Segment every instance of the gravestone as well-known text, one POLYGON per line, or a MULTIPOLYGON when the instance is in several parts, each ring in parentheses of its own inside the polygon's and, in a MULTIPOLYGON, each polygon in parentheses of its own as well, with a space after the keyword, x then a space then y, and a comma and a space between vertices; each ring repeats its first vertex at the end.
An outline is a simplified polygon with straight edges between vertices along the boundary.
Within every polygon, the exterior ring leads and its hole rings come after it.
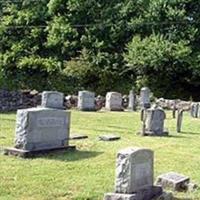
POLYGON ((136 96, 134 92, 134 90, 130 90, 129 95, 129 102, 128 109, 132 111, 136 111, 136 96))
POLYGON ((64 109, 64 94, 56 91, 44 91, 42 94, 42 100, 41 107, 50 108, 60 109, 64 109))
POLYGON ((184 110, 183 109, 179 109, 181 110, 178 110, 177 121, 177 132, 180 133, 181 131, 182 126, 183 114, 184 110))
POLYGON ((194 103, 192 103, 191 106, 190 112, 192 117, 195 118, 200 118, 200 103, 196 102, 194 103))
POLYGON ((146 128, 143 128, 144 130, 142 134, 145 135, 164 136, 168 135, 168 131, 166 130, 164 130, 164 121, 166 117, 166 115, 163 109, 162 108, 155 105, 156 106, 152 106, 152 108, 150 108, 144 111, 145 112, 144 115, 143 119, 144 121, 144 127, 146 128))
POLYGON ((174 190, 175 191, 180 191, 187 190, 189 182, 190 182, 190 178, 181 174, 179 174, 175 172, 168 172, 170 173, 163 174, 159 176, 158 177, 156 183, 156 185, 159 185, 163 187, 164 188, 168 188, 168 189, 170 188, 174 190))
POLYGON ((122 95, 120 93, 116 92, 108 92, 106 95, 106 101, 105 108, 110 111, 123 111, 122 104, 122 95))
POLYGON ((115 193, 108 193, 104 195, 104 200, 150 200, 162 194, 162 188, 160 187, 153 186, 154 172, 153 164, 154 160, 153 151, 148 149, 136 148, 129 148, 122 150, 118 153, 117 157, 116 170, 115 193))
POLYGON ((95 93, 88 91, 79 91, 78 96, 78 109, 82 111, 93 111, 97 110, 95 108, 95 93))
POLYGON ((140 92, 140 104, 141 108, 150 108, 151 104, 150 103, 150 89, 147 87, 143 87, 140 92))
POLYGON ((29 109, 23 109, 17 111, 16 122, 15 146, 15 148, 9 148, 4 150, 9 154, 16 154, 24 156, 28 155, 27 156, 41 152, 57 150, 71 149, 68 142, 69 141, 70 121, 70 112, 66 112, 65 110, 57 110, 49 108, 31 108, 29 109))

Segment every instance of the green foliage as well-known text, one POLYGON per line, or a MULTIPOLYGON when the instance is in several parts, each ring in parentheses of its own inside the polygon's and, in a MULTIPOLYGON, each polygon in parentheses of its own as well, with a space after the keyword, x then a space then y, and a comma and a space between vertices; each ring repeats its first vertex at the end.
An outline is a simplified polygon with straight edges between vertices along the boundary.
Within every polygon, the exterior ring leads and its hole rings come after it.
POLYGON ((117 0, 113 1, 103 0, 41 0, 37 1, 25 0, 0 2, 0 60, 1 76, 5 83, 1 87, 18 88, 33 88, 35 84, 26 84, 34 77, 38 77, 44 84, 36 87, 40 90, 51 87, 61 88, 67 93, 69 89, 64 90, 66 82, 71 81, 73 91, 82 88, 93 90, 103 94, 109 90, 119 90, 126 93, 134 84, 138 89, 143 85, 149 85, 157 96, 187 98, 191 96, 195 99, 199 96, 200 86, 200 32, 199 28, 200 14, 200 2, 196 0, 175 0, 171 1, 161 0, 117 0), (52 75, 63 77, 59 79, 51 79, 52 75))

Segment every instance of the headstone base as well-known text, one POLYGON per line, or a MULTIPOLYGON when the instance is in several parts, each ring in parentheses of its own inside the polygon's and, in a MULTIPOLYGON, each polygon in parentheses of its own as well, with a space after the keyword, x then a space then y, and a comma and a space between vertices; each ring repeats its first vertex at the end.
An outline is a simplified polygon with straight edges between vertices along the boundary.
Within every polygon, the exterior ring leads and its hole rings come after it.
POLYGON ((6 155, 11 155, 20 157, 25 158, 30 158, 37 157, 38 155, 50 153, 54 152, 63 151, 74 151, 76 150, 76 146, 65 146, 67 147, 54 148, 50 149, 34 150, 31 151, 27 150, 20 149, 14 148, 4 148, 3 150, 3 154, 6 155))
POLYGON ((146 136, 156 136, 160 137, 164 136, 168 136, 169 134, 168 130, 165 130, 161 133, 154 132, 152 131, 147 131, 147 130, 143 133, 142 131, 138 133, 139 135, 146 136))
POLYGON ((151 200, 160 196, 163 192, 162 187, 156 186, 151 186, 153 187, 148 187, 139 191, 136 193, 130 194, 114 193, 108 193, 104 195, 104 200, 151 200))
POLYGON ((92 112, 97 111, 96 108, 87 108, 81 109, 83 108, 78 108, 79 111, 92 112))
POLYGON ((107 111, 113 111, 120 112, 125 110, 122 108, 109 108, 111 109, 106 108, 107 111))

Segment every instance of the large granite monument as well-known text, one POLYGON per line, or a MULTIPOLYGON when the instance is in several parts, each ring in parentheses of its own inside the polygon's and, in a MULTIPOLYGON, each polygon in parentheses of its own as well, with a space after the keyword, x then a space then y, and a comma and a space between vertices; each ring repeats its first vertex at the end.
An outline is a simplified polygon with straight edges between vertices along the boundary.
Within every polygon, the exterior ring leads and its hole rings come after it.
POLYGON ((95 104, 95 93, 88 91, 79 91, 78 96, 78 109, 82 111, 96 111, 95 104))
POLYGON ((153 151, 148 149, 138 148, 128 148, 120 151, 117 156, 116 168, 115 191, 114 193, 106 193, 104 196, 104 200, 150 200, 161 195, 162 193, 162 188, 158 186, 153 186, 154 178, 154 166, 153 168, 154 160, 153 151))
POLYGON ((120 93, 116 92, 108 92, 106 95, 106 104, 105 106, 106 110, 113 111, 123 111, 122 102, 122 95, 120 93))
POLYGON ((5 154, 18 155, 24 157, 31 157, 39 153, 43 153, 51 151, 62 150, 75 149, 75 146, 69 146, 68 140, 69 142, 70 122, 70 112, 61 109, 63 104, 63 97, 62 93, 54 92, 43 92, 43 98, 41 107, 17 110, 16 123, 15 146, 14 148, 7 148, 4 150, 5 154), (54 109, 54 107, 58 108, 60 109, 54 109))

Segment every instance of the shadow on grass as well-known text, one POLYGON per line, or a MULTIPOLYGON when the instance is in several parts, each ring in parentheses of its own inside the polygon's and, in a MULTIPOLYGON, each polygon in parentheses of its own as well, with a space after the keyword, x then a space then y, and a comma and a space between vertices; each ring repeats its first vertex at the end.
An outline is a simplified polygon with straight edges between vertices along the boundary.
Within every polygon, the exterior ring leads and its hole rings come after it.
POLYGON ((105 152, 89 151, 84 151, 74 150, 76 151, 62 152, 63 151, 59 152, 52 153, 45 155, 41 155, 40 157, 47 159, 57 160, 64 161, 77 161, 87 159, 101 155, 101 154, 105 152))
POLYGON ((187 131, 183 131, 180 133, 187 134, 196 135, 200 135, 200 132, 195 132, 187 131))

